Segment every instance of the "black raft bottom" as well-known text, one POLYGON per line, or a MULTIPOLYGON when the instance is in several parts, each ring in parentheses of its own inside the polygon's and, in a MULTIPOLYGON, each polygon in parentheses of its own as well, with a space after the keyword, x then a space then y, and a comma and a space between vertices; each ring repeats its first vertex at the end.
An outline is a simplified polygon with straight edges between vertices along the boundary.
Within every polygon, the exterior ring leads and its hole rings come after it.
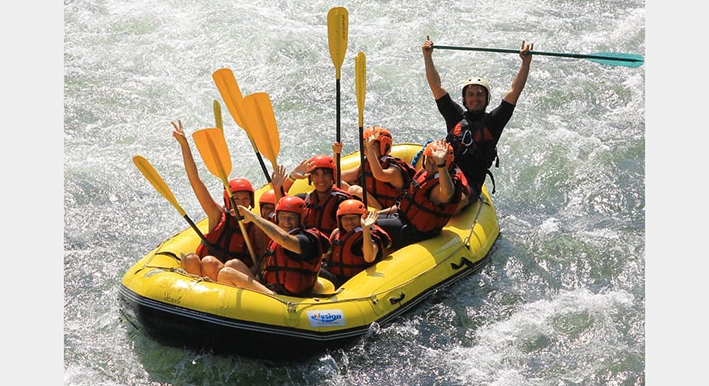
POLYGON ((168 346, 195 349, 207 349, 219 355, 239 355, 251 358, 279 360, 304 360, 316 355, 321 355, 328 349, 335 349, 348 345, 367 332, 367 327, 357 331, 350 331, 346 337, 320 340, 296 336, 283 331, 278 331, 256 324, 239 324, 207 314, 182 309, 144 298, 121 286, 119 297, 121 313, 126 320, 160 343, 168 346))

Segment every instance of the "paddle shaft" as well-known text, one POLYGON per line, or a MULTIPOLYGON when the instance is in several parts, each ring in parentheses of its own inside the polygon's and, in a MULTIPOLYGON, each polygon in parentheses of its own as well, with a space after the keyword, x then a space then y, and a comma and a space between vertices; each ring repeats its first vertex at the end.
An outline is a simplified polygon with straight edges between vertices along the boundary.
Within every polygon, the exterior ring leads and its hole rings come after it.
MULTIPOLYGON (((254 144, 254 150, 262 170, 267 180, 267 183, 271 184, 272 181, 267 169, 266 165, 264 162, 263 158, 258 150, 254 144)), ((282 197, 286 195, 283 187, 282 188, 282 185, 280 189, 282 197)))
MULTIPOLYGON (((232 196, 230 192, 229 198, 231 206, 234 210, 237 221, 244 240, 248 250, 253 262, 255 263, 257 258, 252 245, 250 239, 243 223, 243 217, 239 214, 238 208, 234 199, 233 194, 232 196)), ((225 185, 225 189, 230 190, 228 182, 225 185)), ((252 202, 252 207, 254 204, 252 202)))
MULTIPOLYGON (((532 51, 532 55, 537 55, 585 59, 608 60, 626 62, 639 62, 639 59, 608 56, 603 55, 585 54, 561 53, 537 51, 532 51)), ((494 48, 464 47, 456 46, 434 45, 433 48, 454 50, 477 51, 489 52, 506 53, 519 53, 521 50, 494 48)))
POLYGON ((183 217, 188 223, 191 227, 198 235, 202 241, 208 245, 212 244, 207 240, 205 236, 187 214, 186 213, 183 217))
MULTIPOLYGON (((328 45, 331 59, 335 68, 336 88, 336 142, 340 143, 341 139, 340 128, 341 124, 340 115, 340 97, 341 93, 340 89, 341 67, 346 53, 348 34, 348 12, 346 8, 342 7, 333 7, 328 12, 327 18, 328 38, 328 45)), ((340 154, 336 154, 336 185, 339 189, 341 185, 341 158, 340 154)))
MULTIPOLYGON (((341 142, 341 117, 340 113, 341 105, 341 85, 339 77, 336 80, 336 142, 339 143, 341 142)), ((340 153, 336 153, 336 182, 338 189, 341 185, 341 166, 340 168, 341 157, 340 153)))
POLYGON ((367 191, 365 171, 365 161, 366 163, 364 152, 363 127, 364 126, 359 126, 359 136, 360 158, 360 180, 359 182, 362 189, 362 197, 365 208, 367 208, 367 191))

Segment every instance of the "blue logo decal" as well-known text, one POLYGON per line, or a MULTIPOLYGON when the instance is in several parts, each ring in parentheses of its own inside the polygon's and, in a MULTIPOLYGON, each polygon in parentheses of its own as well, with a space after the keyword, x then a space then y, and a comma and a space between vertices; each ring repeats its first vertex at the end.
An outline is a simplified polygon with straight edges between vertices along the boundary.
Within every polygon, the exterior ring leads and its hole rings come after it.
POLYGON ((311 327, 341 327, 346 325, 345 318, 342 310, 321 310, 317 311, 307 311, 307 316, 311 327))

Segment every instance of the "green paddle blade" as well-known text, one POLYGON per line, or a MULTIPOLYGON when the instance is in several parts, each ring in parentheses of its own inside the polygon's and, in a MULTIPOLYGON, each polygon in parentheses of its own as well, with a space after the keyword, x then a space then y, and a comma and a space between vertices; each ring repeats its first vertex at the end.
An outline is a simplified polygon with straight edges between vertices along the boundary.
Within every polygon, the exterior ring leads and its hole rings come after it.
POLYGON ((621 53, 613 52, 599 52, 587 56, 587 60, 606 65, 618 66, 633 67, 633 68, 641 66, 644 62, 643 56, 638 54, 621 53))

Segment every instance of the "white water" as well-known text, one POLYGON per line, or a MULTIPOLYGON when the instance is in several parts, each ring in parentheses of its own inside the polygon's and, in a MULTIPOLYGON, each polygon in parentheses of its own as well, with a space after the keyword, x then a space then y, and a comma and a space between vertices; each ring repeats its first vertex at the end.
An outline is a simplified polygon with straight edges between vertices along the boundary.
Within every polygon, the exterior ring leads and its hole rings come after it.
MULTIPOLYGON (((515 48, 526 38, 542 51, 588 53, 601 50, 645 54, 645 7, 642 1, 450 1, 311 3, 219 1, 76 1, 64 3, 64 184, 63 381, 71 385, 245 384, 598 385, 633 385, 645 383, 645 66, 635 69, 605 66, 582 60, 535 57, 527 86, 499 144, 501 167, 494 170, 498 191, 494 197, 503 232, 488 267, 384 328, 373 328, 372 335, 350 349, 329 352, 298 365, 277 367, 264 362, 161 346, 119 318, 116 287, 126 269, 166 237, 187 226, 177 213, 141 176, 130 160, 137 153, 151 160, 192 219, 203 215, 187 184, 177 145, 171 136, 170 120, 182 119, 189 132, 212 125, 212 99, 220 99, 210 74, 220 67, 232 68, 244 94, 265 90, 271 96, 281 136, 279 162, 290 168, 314 153, 327 152, 334 137, 334 71, 327 48, 326 10, 344 4, 350 12, 349 45, 342 76, 342 128, 347 151, 355 150, 357 115, 353 83, 354 55, 361 50, 367 55, 367 93, 365 124, 379 124, 391 129, 397 141, 422 142, 443 135, 443 126, 425 81, 420 47, 427 33, 439 44, 515 48)), ((445 85, 457 98, 459 81, 476 73, 491 79, 494 101, 500 101, 520 65, 517 55, 437 50, 433 55, 445 85)), ((264 180, 251 148, 224 108, 224 123, 236 174, 260 184, 264 180)), ((202 172, 212 192, 219 192, 219 182, 202 172)))

